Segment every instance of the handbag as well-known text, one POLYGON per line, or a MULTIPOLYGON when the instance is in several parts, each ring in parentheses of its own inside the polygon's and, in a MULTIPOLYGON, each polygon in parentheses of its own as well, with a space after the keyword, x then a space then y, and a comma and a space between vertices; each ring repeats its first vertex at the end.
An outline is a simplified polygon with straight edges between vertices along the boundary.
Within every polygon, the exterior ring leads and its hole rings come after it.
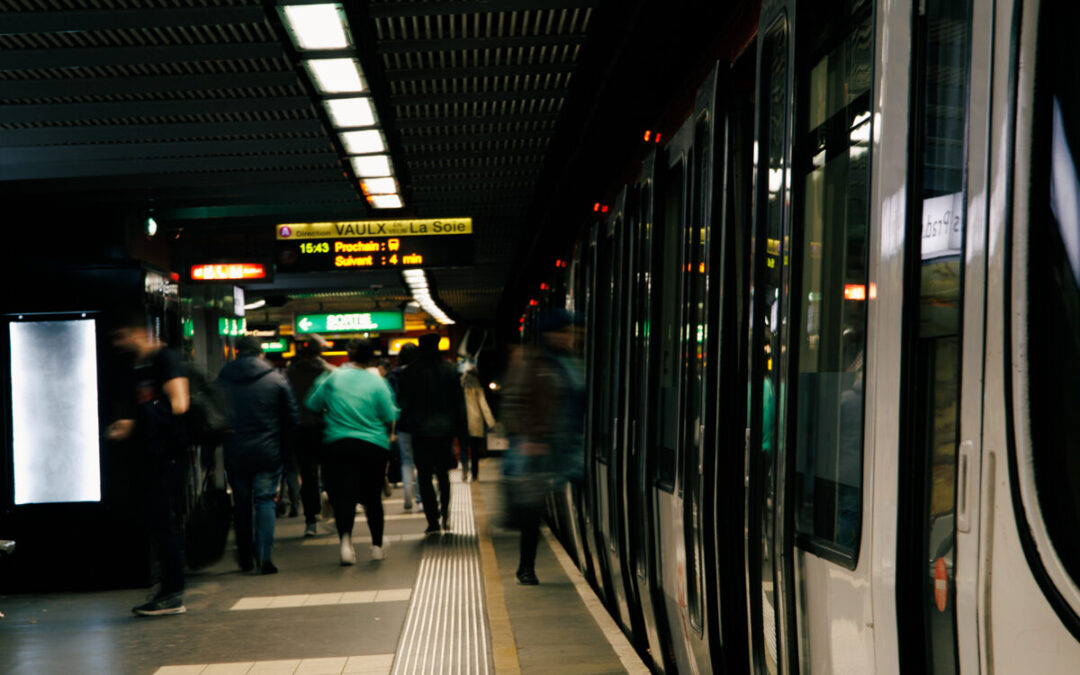
POLYGON ((519 529, 525 524, 535 519, 544 510, 547 497, 553 490, 555 474, 545 473, 533 473, 520 476, 503 476, 501 481, 502 493, 502 526, 511 529, 519 529))
POLYGON ((194 500, 189 509, 185 526, 185 552, 188 567, 193 570, 199 570, 216 562, 222 558, 225 550, 232 518, 232 509, 231 500, 226 490, 216 485, 215 476, 216 469, 212 468, 207 470, 203 478, 200 492, 194 496, 194 500))
POLYGON ((488 451, 505 451, 509 449, 509 439, 500 423, 497 423, 489 429, 486 435, 486 447, 488 451))

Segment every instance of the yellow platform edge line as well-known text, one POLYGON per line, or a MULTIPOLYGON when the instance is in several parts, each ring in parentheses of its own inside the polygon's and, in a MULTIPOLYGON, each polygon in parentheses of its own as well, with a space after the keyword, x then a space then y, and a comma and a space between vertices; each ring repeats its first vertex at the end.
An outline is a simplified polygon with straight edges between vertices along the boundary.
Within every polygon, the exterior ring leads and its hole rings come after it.
POLYGON ((477 531, 482 571, 487 601, 486 606, 491 630, 495 673, 501 674, 520 674, 521 670, 517 649, 503 590, 485 507, 479 488, 471 491, 477 531))

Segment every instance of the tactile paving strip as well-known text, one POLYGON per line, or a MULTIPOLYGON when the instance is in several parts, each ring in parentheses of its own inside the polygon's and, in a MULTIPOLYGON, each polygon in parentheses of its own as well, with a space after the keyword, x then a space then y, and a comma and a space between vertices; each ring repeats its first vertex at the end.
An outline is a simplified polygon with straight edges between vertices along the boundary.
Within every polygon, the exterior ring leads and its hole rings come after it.
POLYGON ((488 674, 492 672, 492 656, 490 632, 488 627, 477 537, 470 486, 459 481, 459 472, 453 472, 451 480, 451 532, 432 536, 427 539, 418 577, 393 665, 392 673, 404 675, 416 673, 449 674, 488 674))

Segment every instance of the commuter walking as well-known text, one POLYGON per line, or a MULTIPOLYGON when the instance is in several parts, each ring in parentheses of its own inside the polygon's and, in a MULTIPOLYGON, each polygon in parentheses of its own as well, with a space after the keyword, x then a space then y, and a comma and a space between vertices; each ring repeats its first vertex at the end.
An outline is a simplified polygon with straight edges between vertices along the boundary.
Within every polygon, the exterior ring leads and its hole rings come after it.
POLYGON ((517 579, 522 585, 536 585, 535 561, 539 537, 539 526, 547 494, 567 481, 581 484, 584 475, 583 428, 585 399, 584 372, 578 354, 582 340, 572 314, 564 310, 550 309, 540 315, 541 342, 538 347, 529 349, 511 366, 504 398, 504 413, 510 439, 510 448, 502 464, 504 499, 508 524, 521 530, 517 579))
POLYGON ((185 509, 185 487, 189 457, 185 456, 188 446, 184 417, 190 405, 189 381, 183 374, 179 357, 149 332, 144 315, 138 314, 126 318, 125 325, 113 332, 113 345, 135 358, 131 371, 130 398, 122 404, 123 418, 112 423, 105 432, 108 440, 119 441, 131 438, 144 449, 146 511, 154 544, 162 569, 161 589, 147 602, 132 609, 135 614, 146 616, 172 615, 187 612, 183 602, 185 557, 182 520, 185 509))
POLYGON ((402 374, 399 381, 399 402, 407 418, 412 436, 414 457, 418 474, 419 488, 428 525, 426 534, 439 533, 441 515, 441 528, 448 531, 451 527, 449 518, 451 490, 448 472, 453 463, 452 441, 455 435, 464 442, 468 435, 463 391, 455 367, 440 357, 438 350, 439 335, 432 333, 419 337, 419 356, 402 374), (437 505, 432 484, 433 475, 438 481, 440 499, 437 505))
POLYGON ((305 405, 313 411, 322 412, 325 420, 323 470, 340 540, 340 560, 342 565, 353 565, 357 561, 352 539, 356 503, 363 503, 372 540, 371 556, 376 560, 383 560, 388 546, 384 541, 384 515, 380 492, 384 483, 390 445, 391 427, 397 418, 399 411, 389 387, 382 377, 368 370, 375 354, 371 344, 353 340, 348 346, 349 363, 316 381, 305 401, 305 405))
POLYGON ((238 359, 223 366, 218 379, 228 398, 232 432, 226 435, 224 446, 226 471, 234 499, 234 517, 239 567, 246 572, 253 570, 258 574, 272 574, 278 571, 271 559, 276 515, 274 498, 281 476, 284 459, 292 450, 299 421, 298 407, 288 382, 262 355, 260 341, 246 335, 237 342, 238 359))
POLYGON ((469 469, 471 460, 471 478, 474 482, 478 477, 479 461, 484 452, 486 430, 495 426, 495 422, 478 377, 474 369, 469 369, 463 374, 461 382, 465 398, 468 426, 468 443, 461 448, 461 457, 463 480, 468 480, 470 475, 469 469))
MULTIPOLYGON (((319 471, 324 423, 321 413, 313 411, 304 404, 300 408, 300 425, 297 436, 295 455, 299 472, 301 498, 305 521, 304 537, 317 535, 317 517, 320 511, 320 478, 319 471)), ((330 372, 335 368, 321 358, 322 344, 313 338, 297 343, 297 355, 288 367, 287 376, 297 401, 304 401, 318 377, 330 372)))
MULTIPOLYGON (((413 455, 412 436, 406 413, 402 411, 395 428, 401 467, 401 473, 404 495, 404 510, 411 511, 415 500, 417 504, 421 503, 420 497, 417 491, 417 487, 413 455)), ((406 343, 401 348, 398 359, 398 365, 390 371, 387 380, 395 396, 399 396, 400 377, 405 370, 418 356, 418 348, 416 344, 406 343)))

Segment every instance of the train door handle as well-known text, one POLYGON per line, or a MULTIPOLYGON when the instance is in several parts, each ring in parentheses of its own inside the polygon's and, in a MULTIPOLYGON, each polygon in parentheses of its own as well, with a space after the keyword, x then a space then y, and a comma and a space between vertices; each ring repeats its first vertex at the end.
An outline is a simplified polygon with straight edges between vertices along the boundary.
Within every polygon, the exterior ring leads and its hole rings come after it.
POLYGON ((958 532, 967 533, 971 532, 971 502, 973 498, 971 489, 975 446, 973 440, 964 440, 959 446, 957 487, 958 485, 956 526, 958 532))

